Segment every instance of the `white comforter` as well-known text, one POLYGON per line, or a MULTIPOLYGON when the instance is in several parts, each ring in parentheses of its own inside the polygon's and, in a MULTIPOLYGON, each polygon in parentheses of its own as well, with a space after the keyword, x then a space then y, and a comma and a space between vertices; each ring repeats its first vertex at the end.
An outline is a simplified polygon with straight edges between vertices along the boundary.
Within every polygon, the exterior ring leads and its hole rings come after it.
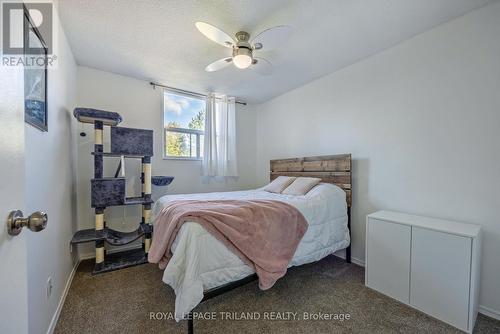
MULTIPOLYGON (((181 228, 172 246, 173 255, 164 272, 163 281, 172 287, 176 293, 175 316, 177 321, 185 317, 203 298, 203 291, 224 284, 241 279, 254 273, 253 269, 246 264, 197 223, 187 222, 181 228)), ((185 199, 198 199, 209 200, 228 199, 239 200, 262 199, 279 200, 290 204, 297 208, 304 216, 309 224, 308 229, 288 267, 295 266, 320 260, 324 257, 348 246, 350 242, 347 226, 347 210, 345 192, 335 185, 329 184, 319 184, 304 196, 296 196, 270 193, 261 189, 244 191, 162 196, 153 207, 153 221, 169 201, 185 199)))

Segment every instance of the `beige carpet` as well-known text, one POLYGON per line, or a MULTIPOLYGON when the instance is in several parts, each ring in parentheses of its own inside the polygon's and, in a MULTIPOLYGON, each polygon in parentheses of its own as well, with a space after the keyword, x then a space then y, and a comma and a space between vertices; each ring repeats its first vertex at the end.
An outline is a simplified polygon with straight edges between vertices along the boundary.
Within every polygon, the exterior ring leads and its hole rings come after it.
MULTIPOLYGON (((343 260, 330 256, 316 263, 293 268, 269 291, 260 291, 254 282, 205 302, 196 308, 196 312, 215 312, 215 320, 195 320, 195 333, 458 333, 454 328, 369 289, 364 286, 364 268, 351 264, 346 264, 343 260), (315 314, 319 312, 333 314, 349 314, 350 320, 303 320, 304 313, 315 314), (272 317, 273 312, 292 312, 297 313, 297 321, 290 314, 290 320, 263 320, 263 316, 272 317), (248 315, 262 318, 259 320, 222 320, 223 316, 241 317, 241 312, 255 312, 248 315)), ((177 323, 173 320, 150 320, 150 312, 173 312, 175 300, 173 291, 161 281, 162 273, 155 265, 143 265, 91 277, 92 262, 86 261, 81 263, 75 276, 54 333, 187 333, 186 321, 177 323)), ((500 322, 479 314, 474 333, 500 333, 500 322)))

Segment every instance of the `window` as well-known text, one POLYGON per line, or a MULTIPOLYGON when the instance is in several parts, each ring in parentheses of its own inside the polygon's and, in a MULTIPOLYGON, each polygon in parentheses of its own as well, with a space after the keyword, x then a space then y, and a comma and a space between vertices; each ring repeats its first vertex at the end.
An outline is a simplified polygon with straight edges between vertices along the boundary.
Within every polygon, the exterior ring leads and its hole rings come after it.
POLYGON ((205 99, 200 97, 164 90, 163 110, 164 118, 164 143, 165 141, 164 154, 165 158, 201 159, 203 155, 204 132, 205 122, 205 99))

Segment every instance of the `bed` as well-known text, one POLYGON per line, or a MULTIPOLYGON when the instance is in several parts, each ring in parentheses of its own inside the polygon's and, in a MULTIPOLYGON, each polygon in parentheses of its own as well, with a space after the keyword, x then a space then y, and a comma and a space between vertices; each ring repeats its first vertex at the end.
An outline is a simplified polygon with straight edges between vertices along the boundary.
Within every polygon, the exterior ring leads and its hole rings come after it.
MULTIPOLYGON (((292 205, 302 213, 308 222, 309 226, 298 247, 289 266, 296 266, 317 261, 341 249, 346 249, 346 261, 350 262, 350 227, 351 187, 351 154, 272 160, 270 164, 270 179, 272 180, 280 176, 304 176, 321 178, 321 183, 303 196, 276 194, 259 189, 242 191, 180 195, 167 195, 157 200, 153 208, 153 221, 168 203, 175 200, 217 200, 222 199, 255 200, 278 200, 292 205)), ((173 255, 164 272, 163 281, 172 287, 176 293, 175 312, 176 321, 187 317, 189 333, 193 333, 193 323, 189 313, 201 302, 256 279, 255 271, 246 264, 200 225, 193 222, 187 222, 181 228, 171 248, 173 255)))

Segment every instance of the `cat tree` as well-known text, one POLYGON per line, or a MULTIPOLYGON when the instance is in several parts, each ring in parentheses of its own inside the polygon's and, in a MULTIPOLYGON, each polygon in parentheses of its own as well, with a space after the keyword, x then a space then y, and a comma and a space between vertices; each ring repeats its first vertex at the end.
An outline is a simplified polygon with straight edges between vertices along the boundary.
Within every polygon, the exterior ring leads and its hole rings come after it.
POLYGON ((94 165, 94 177, 91 181, 91 206, 94 210, 95 218, 95 228, 77 231, 71 240, 71 244, 95 242, 95 266, 92 274, 102 273, 135 265, 146 263, 152 237, 153 227, 150 223, 151 200, 151 185, 166 186, 172 182, 173 176, 151 176, 151 158, 153 154, 153 130, 148 130, 120 127, 116 126, 123 120, 119 113, 87 108, 75 108, 74 115, 79 122, 94 124, 94 165), (131 232, 122 232, 107 227, 104 215, 107 206, 142 205, 142 219, 137 229, 131 232), (140 197, 126 197, 125 159, 141 159, 142 169, 141 176, 142 192, 140 197), (119 157, 120 161, 114 177, 103 177, 103 158, 119 157), (142 249, 135 249, 115 252, 107 255, 105 244, 116 246, 124 246, 142 237, 143 238, 142 249), (103 152, 103 126, 110 126, 110 152, 103 152))

